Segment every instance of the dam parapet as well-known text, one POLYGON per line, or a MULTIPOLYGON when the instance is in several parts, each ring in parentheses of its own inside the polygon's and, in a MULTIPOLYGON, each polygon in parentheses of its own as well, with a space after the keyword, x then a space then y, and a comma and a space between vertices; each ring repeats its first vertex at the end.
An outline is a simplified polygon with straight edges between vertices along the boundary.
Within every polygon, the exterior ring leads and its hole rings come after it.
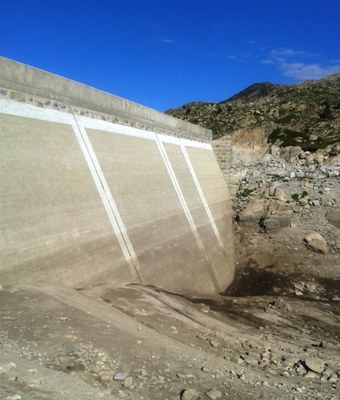
POLYGON ((210 130, 195 125, 125 99, 88 86, 30 66, 0 57, 1 70, 0 75, 0 87, 4 89, 0 94, 21 102, 30 103, 39 107, 56 109, 110 122, 169 135, 189 138, 193 140, 212 140, 212 134, 210 130))

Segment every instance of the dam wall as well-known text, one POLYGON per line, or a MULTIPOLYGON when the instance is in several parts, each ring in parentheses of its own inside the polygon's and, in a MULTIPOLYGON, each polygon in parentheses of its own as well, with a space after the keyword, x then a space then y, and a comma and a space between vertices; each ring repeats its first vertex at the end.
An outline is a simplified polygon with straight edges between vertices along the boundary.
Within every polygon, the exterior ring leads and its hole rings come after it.
POLYGON ((44 281, 76 287, 92 284, 109 282, 117 285, 135 283, 151 285, 184 293, 211 295, 225 290, 234 278, 234 257, 230 199, 228 190, 210 144, 211 132, 139 105, 49 73, 0 57, 0 255, 0 285, 5 286, 21 283, 44 281))

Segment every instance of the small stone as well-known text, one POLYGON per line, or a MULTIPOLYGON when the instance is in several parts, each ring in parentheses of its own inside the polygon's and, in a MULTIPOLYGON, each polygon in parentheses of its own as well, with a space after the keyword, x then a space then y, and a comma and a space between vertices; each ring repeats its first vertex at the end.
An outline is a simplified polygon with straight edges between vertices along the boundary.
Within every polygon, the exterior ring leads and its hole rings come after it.
POLYGON ((306 206, 308 203, 308 199, 307 197, 303 197, 299 199, 299 204, 302 206, 306 206))
POLYGON ((298 363, 295 367, 297 374, 301 376, 305 375, 307 372, 303 365, 300 363, 298 363))
POLYGON ((23 398, 19 395, 12 395, 14 396, 10 396, 6 397, 6 400, 20 400, 23 398))
POLYGON ((339 379, 337 375, 338 374, 333 374, 328 380, 328 382, 333 383, 337 383, 339 379))
POLYGON ((221 398, 222 397, 222 393, 219 391, 215 389, 212 389, 207 392, 206 393, 206 394, 209 398, 213 400, 217 400, 221 398))
POLYGON ((186 389, 182 392, 181 396, 181 400, 199 400, 202 398, 199 392, 194 389, 186 389))
POLYGON ((296 173, 296 177, 299 178, 304 178, 305 177, 305 173, 302 171, 297 171, 296 173))
POLYGON ((28 387, 33 388, 31 389, 35 389, 38 388, 40 385, 41 387, 41 381, 36 379, 25 379, 24 381, 28 387))
POLYGON ((271 357, 271 356, 270 352, 266 351, 266 352, 261 353, 261 360, 266 363, 268 363, 270 361, 271 357))
POLYGON ((131 377, 127 377, 126 380, 125 380, 123 385, 125 386, 123 387, 130 388, 133 386, 133 378, 131 377))
POLYGON ((336 171, 329 171, 328 173, 328 177, 332 178, 333 177, 338 177, 340 174, 340 172, 335 170, 336 171))
POLYGON ((246 382, 246 378, 242 373, 239 377, 239 378, 242 382, 246 382))
POLYGON ((112 371, 100 371, 98 374, 99 380, 102 382, 109 382, 113 380, 113 375, 112 371))
POLYGON ((302 393, 306 390, 305 386, 301 386, 303 387, 296 387, 295 389, 298 393, 302 393))
POLYGON ((125 374, 120 372, 121 373, 116 373, 113 378, 113 380, 118 381, 125 381, 126 378, 125 374))
POLYGON ((320 206, 320 201, 318 200, 313 200, 309 203, 313 206, 318 207, 320 206))
POLYGON ((209 367, 207 366, 203 366, 201 369, 201 371, 205 372, 209 372, 209 367))

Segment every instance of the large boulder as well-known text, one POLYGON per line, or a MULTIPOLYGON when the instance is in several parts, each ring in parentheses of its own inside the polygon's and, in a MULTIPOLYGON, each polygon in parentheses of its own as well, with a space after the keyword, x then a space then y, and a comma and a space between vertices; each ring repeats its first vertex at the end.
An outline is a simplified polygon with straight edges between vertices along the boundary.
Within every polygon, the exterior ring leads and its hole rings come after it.
POLYGON ((314 231, 309 234, 303 239, 308 249, 315 252, 323 254, 325 254, 328 252, 328 248, 327 243, 323 236, 315 231, 314 231))
POLYGON ((272 231, 276 231, 282 228, 290 227, 291 222, 292 212, 291 206, 286 201, 286 195, 284 191, 281 187, 275 187, 273 194, 274 199, 269 199, 266 204, 266 212, 261 222, 261 226, 268 232, 272 231))
POLYGON ((276 199, 282 202, 286 202, 287 201, 287 197, 285 192, 283 188, 278 186, 278 187, 275 188, 274 196, 275 198, 276 199))
POLYGON ((282 157, 285 161, 293 163, 294 162, 303 154, 304 154, 300 146, 288 146, 281 149, 281 153, 282 157))
POLYGON ((251 198, 246 208, 238 215, 237 220, 240 225, 254 225, 258 223, 259 223, 265 212, 265 203, 264 199, 255 198, 251 198))

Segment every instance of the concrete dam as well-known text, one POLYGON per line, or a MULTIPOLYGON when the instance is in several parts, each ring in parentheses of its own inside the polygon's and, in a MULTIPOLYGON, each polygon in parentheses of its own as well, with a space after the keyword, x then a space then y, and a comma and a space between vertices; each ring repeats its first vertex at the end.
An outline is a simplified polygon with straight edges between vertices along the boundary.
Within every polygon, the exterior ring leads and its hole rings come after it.
POLYGON ((213 152, 210 131, 123 99, 47 72, 0 57, 0 284, 4 287, 19 283, 46 282, 78 287, 93 283, 110 282, 119 285, 136 283, 155 286, 178 292, 203 295, 216 294, 226 289, 234 278, 234 256, 230 198, 226 184, 213 152))

